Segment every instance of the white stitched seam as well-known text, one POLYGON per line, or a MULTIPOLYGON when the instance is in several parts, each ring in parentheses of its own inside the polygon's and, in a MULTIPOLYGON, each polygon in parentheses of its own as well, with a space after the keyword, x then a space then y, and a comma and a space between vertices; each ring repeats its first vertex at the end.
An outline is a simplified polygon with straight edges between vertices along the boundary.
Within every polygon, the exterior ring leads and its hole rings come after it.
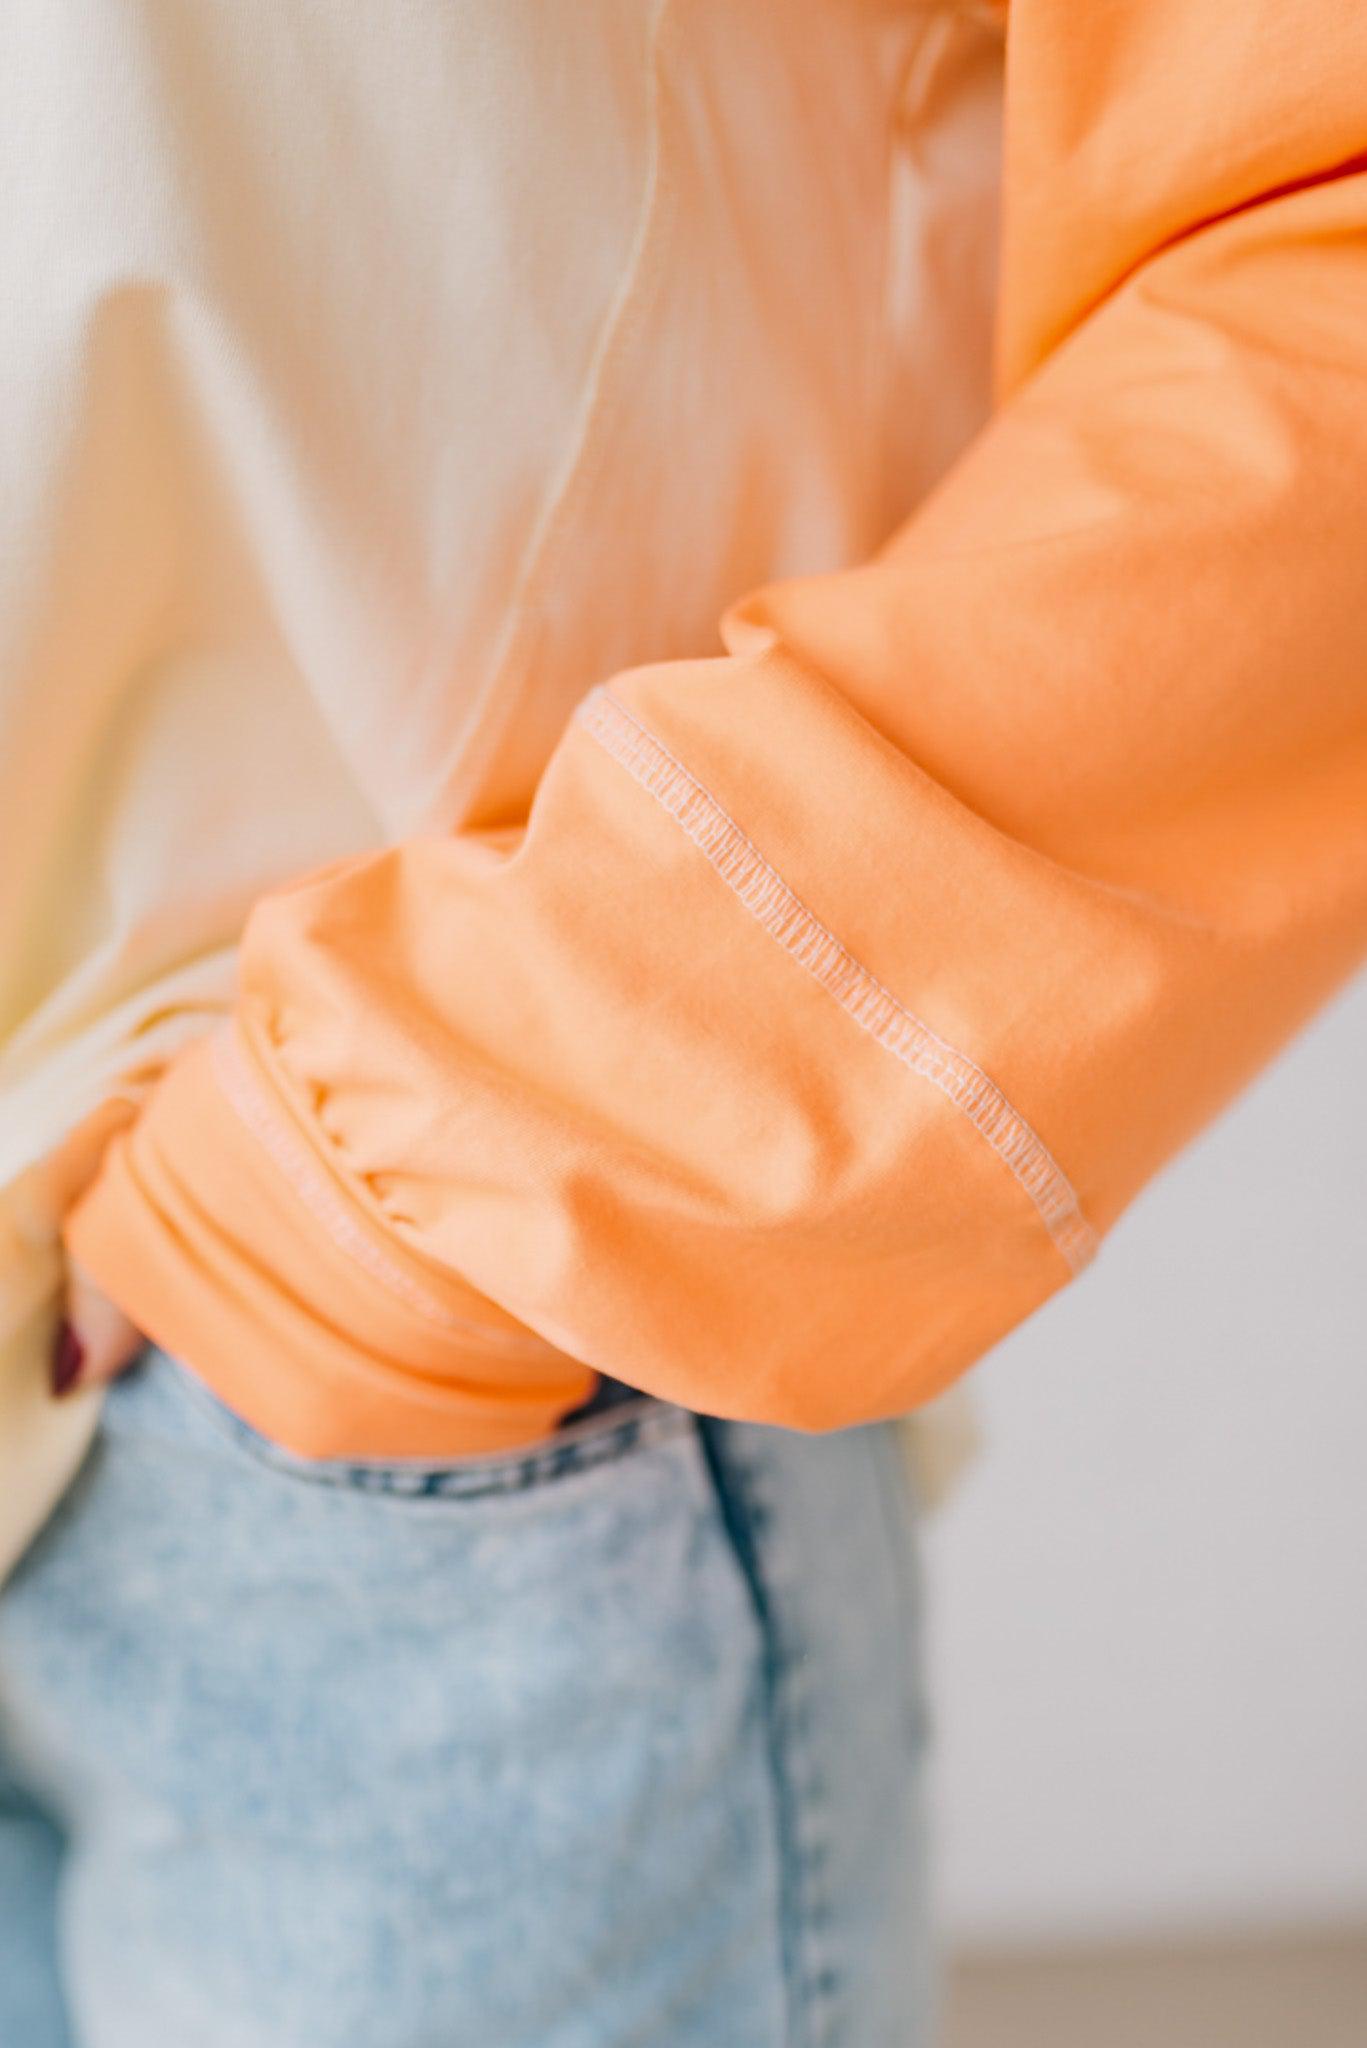
POLYGON ((853 1020, 889 1052, 947 1096, 1002 1159, 1034 1204, 1060 1253, 1074 1272, 1080 1271, 1097 1251, 1097 1234, 1082 1214, 1075 1190, 1038 1135, 985 1072, 909 1010, 851 954, 773 869, 729 812, 622 702, 601 685, 580 704, 575 718, 673 817, 759 924, 830 993, 853 1020))
POLYGON ((210 1056, 215 1077, 228 1104, 267 1153, 300 1200, 336 1244, 386 1290, 400 1298, 422 1318, 439 1326, 478 1338, 482 1344, 520 1354, 545 1353, 549 1347, 540 1339, 487 1327, 452 1310, 420 1286, 361 1231, 302 1143, 281 1123, 252 1074, 230 1028, 214 1032, 210 1056))
MULTIPOLYGON (((496 706, 488 745, 496 745, 507 717, 516 706, 521 686, 533 667, 546 611, 537 594, 553 586, 555 569, 579 505, 614 443, 611 408, 620 403, 623 387, 620 368, 637 336, 645 307, 666 270, 669 240, 661 231, 673 190, 665 130, 669 109, 665 77, 676 0, 658 0, 645 63, 649 81, 649 125, 646 169, 639 207, 623 269, 592 350, 586 382, 578 398, 564 466, 538 511, 515 577, 504 630, 466 726, 475 734, 489 709, 496 706)), ((421 812, 448 830, 450 765, 424 800, 421 812)), ((458 766, 465 788, 481 760, 466 746, 458 766)))

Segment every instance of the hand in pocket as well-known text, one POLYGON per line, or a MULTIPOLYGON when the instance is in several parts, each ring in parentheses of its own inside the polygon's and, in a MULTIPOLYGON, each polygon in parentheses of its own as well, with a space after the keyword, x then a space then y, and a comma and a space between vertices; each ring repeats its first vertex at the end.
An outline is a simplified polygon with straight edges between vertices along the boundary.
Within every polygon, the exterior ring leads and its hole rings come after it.
POLYGON ((55 1333, 51 1364, 52 1391, 58 1398, 81 1388, 111 1380, 131 1364, 145 1346, 146 1338, 79 1263, 72 1261, 68 1268, 64 1318, 55 1333))

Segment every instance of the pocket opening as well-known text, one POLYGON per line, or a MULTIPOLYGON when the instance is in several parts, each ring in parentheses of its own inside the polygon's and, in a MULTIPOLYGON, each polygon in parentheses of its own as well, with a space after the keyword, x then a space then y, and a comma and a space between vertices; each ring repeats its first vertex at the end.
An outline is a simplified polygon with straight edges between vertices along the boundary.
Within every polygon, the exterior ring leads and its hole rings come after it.
POLYGON ((140 1372, 159 1366, 217 1435, 245 1457, 288 1480, 363 1497, 407 1503, 468 1501, 527 1493, 615 1462, 638 1448, 695 1421, 689 1411, 634 1389, 623 1388, 600 1403, 593 1399, 551 1434, 524 1447, 463 1457, 350 1457, 310 1459, 277 1444, 240 1416, 182 1360, 152 1345, 132 1370, 140 1372))

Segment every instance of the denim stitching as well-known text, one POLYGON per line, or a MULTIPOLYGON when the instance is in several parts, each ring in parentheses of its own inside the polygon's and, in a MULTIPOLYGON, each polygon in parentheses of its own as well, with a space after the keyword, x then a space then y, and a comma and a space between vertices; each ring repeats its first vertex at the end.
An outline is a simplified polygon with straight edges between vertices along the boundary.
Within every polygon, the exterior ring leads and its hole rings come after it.
POLYGON ((466 1501, 515 1496, 599 1469, 693 1425, 691 1412, 647 1395, 605 1413, 618 1417, 610 1423, 590 1419, 582 1435, 550 1440, 523 1453, 501 1454, 460 1464, 422 1460, 305 1459, 278 1445, 234 1413, 179 1360, 162 1353, 175 1370, 179 1381, 215 1429, 256 1462, 302 1483, 360 1496, 405 1501, 466 1501))
POLYGON ((781 1620, 770 1590, 764 1552, 773 1514, 763 1495, 755 1466, 736 1449, 734 1426, 701 1416, 700 1439, 721 1514, 754 1608, 762 1639, 770 1758, 778 1827, 781 1872, 780 1932, 789 2002, 788 2048, 839 2048, 834 2029, 843 1978, 828 1944, 831 1912, 822 1874, 829 1855, 815 1821, 827 1790, 804 1739, 811 1723, 810 1700, 804 1696, 801 1647, 781 1620))
POLYGON ((243 1447, 262 1462, 297 1480, 358 1495, 409 1501, 425 1500, 470 1501, 521 1495, 618 1461, 629 1453, 668 1432, 650 1426, 644 1415, 620 1420, 581 1442, 539 1452, 476 1474, 453 1466, 425 1466, 410 1474, 397 1464, 332 1461, 315 1465, 284 1452, 247 1425, 228 1415, 225 1420, 243 1447))

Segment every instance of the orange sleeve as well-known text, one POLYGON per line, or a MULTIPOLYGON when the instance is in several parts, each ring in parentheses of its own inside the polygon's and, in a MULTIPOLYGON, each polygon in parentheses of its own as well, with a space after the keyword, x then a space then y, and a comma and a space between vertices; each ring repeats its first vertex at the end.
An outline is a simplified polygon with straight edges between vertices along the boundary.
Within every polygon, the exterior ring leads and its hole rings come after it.
POLYGON ((1277 0, 1018 0, 1010 13, 1000 410, 944 484, 867 566, 767 586, 727 614, 724 656, 633 669, 588 695, 551 760, 518 843, 432 836, 332 866, 261 903, 247 927, 236 1019, 179 1060, 69 1221, 68 1237, 154 1335, 239 1387, 246 1412, 301 1450, 357 1445, 396 1388, 413 1397, 411 1441, 434 1442, 447 1387, 514 1390, 487 1438, 525 1433, 582 1393, 586 1366, 706 1410, 817 1429, 894 1413, 931 1397, 1080 1269, 1127 1203, 1348 975, 1367 947, 1367 18, 1350 0, 1288 8, 1277 0), (229 1296, 270 1333, 270 1369, 244 1367, 229 1296), (186 1280, 185 1247, 219 1299, 186 1280))

